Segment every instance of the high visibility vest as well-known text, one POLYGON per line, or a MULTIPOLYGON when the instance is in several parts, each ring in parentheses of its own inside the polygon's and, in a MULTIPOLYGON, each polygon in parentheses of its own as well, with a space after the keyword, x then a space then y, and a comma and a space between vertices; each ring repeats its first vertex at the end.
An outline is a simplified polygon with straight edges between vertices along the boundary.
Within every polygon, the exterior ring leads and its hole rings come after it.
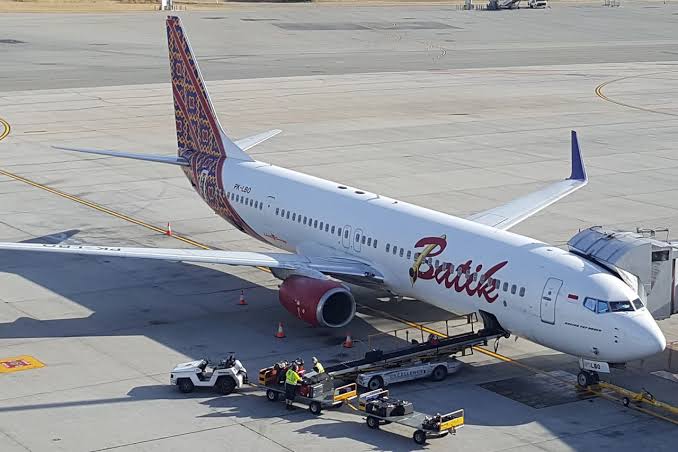
POLYGON ((324 368, 320 362, 317 362, 314 366, 313 368, 318 374, 323 373, 325 372, 324 368))
POLYGON ((291 368, 287 370, 286 375, 286 383, 289 384, 296 385, 301 379, 297 372, 296 372, 291 368))

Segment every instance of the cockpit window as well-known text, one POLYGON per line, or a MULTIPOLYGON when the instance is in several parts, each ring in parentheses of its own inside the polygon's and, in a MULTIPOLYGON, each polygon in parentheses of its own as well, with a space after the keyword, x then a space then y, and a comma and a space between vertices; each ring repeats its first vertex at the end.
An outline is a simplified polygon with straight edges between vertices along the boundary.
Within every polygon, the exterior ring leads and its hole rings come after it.
POLYGON ((636 303, 640 303, 641 308, 643 303, 638 300, 630 301, 607 301, 595 299, 596 298, 587 297, 584 302, 584 307, 585 307, 593 312, 599 313, 616 312, 626 312, 633 311, 638 308, 636 303))
POLYGON ((588 309, 594 312, 596 312, 596 300, 591 298, 586 298, 584 302, 584 306, 588 309))
POLYGON ((632 301, 614 301, 609 303, 610 309, 613 312, 625 312, 634 311, 634 308, 631 302, 632 301))
POLYGON ((641 298, 638 298, 632 301, 632 302, 636 310, 638 310, 644 307, 644 305, 640 299, 641 298))

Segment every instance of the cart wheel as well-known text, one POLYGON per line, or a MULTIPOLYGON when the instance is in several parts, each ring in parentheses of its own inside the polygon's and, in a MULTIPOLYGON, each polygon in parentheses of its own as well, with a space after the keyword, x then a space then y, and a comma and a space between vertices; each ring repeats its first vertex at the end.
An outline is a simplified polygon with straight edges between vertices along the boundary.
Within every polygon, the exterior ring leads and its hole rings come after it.
POLYGON ((231 377, 223 376, 217 379, 216 386, 218 391, 223 394, 227 395, 232 393, 236 387, 236 383, 231 377))
POLYGON ((413 435, 413 438, 416 443, 420 445, 425 445, 426 443, 426 433, 422 430, 416 430, 413 435))
POLYGON ((321 406, 320 402, 314 401, 312 401, 309 406, 309 411, 313 414, 317 416, 321 414, 322 410, 322 406, 321 406))
POLYGON ((623 406, 628 407, 630 403, 630 399, 627 397, 623 397, 622 402, 623 406))
POLYGON ((187 378, 183 378, 178 381, 177 385, 179 389, 182 393, 189 393, 193 391, 194 389, 194 385, 190 379, 187 378))
POLYGON ((266 393, 266 396, 269 401, 274 402, 278 400, 279 396, 280 395, 276 392, 270 389, 268 389, 266 393))
POLYGON ((444 365, 440 365, 436 367, 435 367, 432 373, 432 380, 435 381, 440 381, 444 380, 447 376, 448 372, 446 367, 444 365))
POLYGON ((382 389, 384 386, 384 382, 382 377, 378 376, 373 376, 368 382, 368 389, 373 390, 382 389))
POLYGON ((372 429, 378 429, 379 427, 379 419, 373 416, 368 416, 366 420, 367 426, 372 429))

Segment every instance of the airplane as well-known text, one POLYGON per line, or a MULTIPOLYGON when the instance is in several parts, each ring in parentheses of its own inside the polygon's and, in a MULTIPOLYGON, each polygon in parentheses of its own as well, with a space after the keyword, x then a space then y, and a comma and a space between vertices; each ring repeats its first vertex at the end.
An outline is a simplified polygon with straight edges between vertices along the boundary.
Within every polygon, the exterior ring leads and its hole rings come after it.
POLYGON ((458 314, 479 313, 487 328, 494 328, 580 358, 580 384, 596 382, 597 370, 654 355, 664 350, 667 343, 660 329, 634 290, 615 273, 579 255, 509 231, 510 228, 587 184, 588 180, 575 131, 571 133, 571 176, 503 205, 465 218, 460 218, 345 185, 254 160, 246 151, 281 132, 276 129, 233 142, 221 127, 179 17, 168 16, 166 23, 178 149, 177 156, 164 156, 104 150, 57 147, 64 150, 134 159, 179 166, 202 199, 220 216, 246 234, 286 252, 239 252, 218 250, 162 249, 58 244, 0 243, 0 249, 210 263, 268 268, 280 280, 279 301, 293 315, 311 325, 338 328, 346 326, 355 317, 356 305, 349 283, 410 297, 458 314))

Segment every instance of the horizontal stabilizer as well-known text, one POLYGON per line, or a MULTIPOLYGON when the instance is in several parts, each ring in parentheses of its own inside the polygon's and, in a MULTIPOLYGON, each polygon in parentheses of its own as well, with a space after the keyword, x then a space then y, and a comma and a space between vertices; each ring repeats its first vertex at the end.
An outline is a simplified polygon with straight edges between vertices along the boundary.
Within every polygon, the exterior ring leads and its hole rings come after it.
POLYGON ((273 129, 265 132, 237 140, 235 143, 241 150, 245 151, 273 137, 282 132, 282 130, 278 129, 273 129))
POLYGON ((125 158, 170 164, 181 166, 189 166, 188 161, 182 157, 174 156, 162 156, 146 154, 132 153, 107 150, 86 149, 76 148, 71 148, 56 146, 52 146, 53 148, 61 150, 84 153, 108 156, 125 158))

